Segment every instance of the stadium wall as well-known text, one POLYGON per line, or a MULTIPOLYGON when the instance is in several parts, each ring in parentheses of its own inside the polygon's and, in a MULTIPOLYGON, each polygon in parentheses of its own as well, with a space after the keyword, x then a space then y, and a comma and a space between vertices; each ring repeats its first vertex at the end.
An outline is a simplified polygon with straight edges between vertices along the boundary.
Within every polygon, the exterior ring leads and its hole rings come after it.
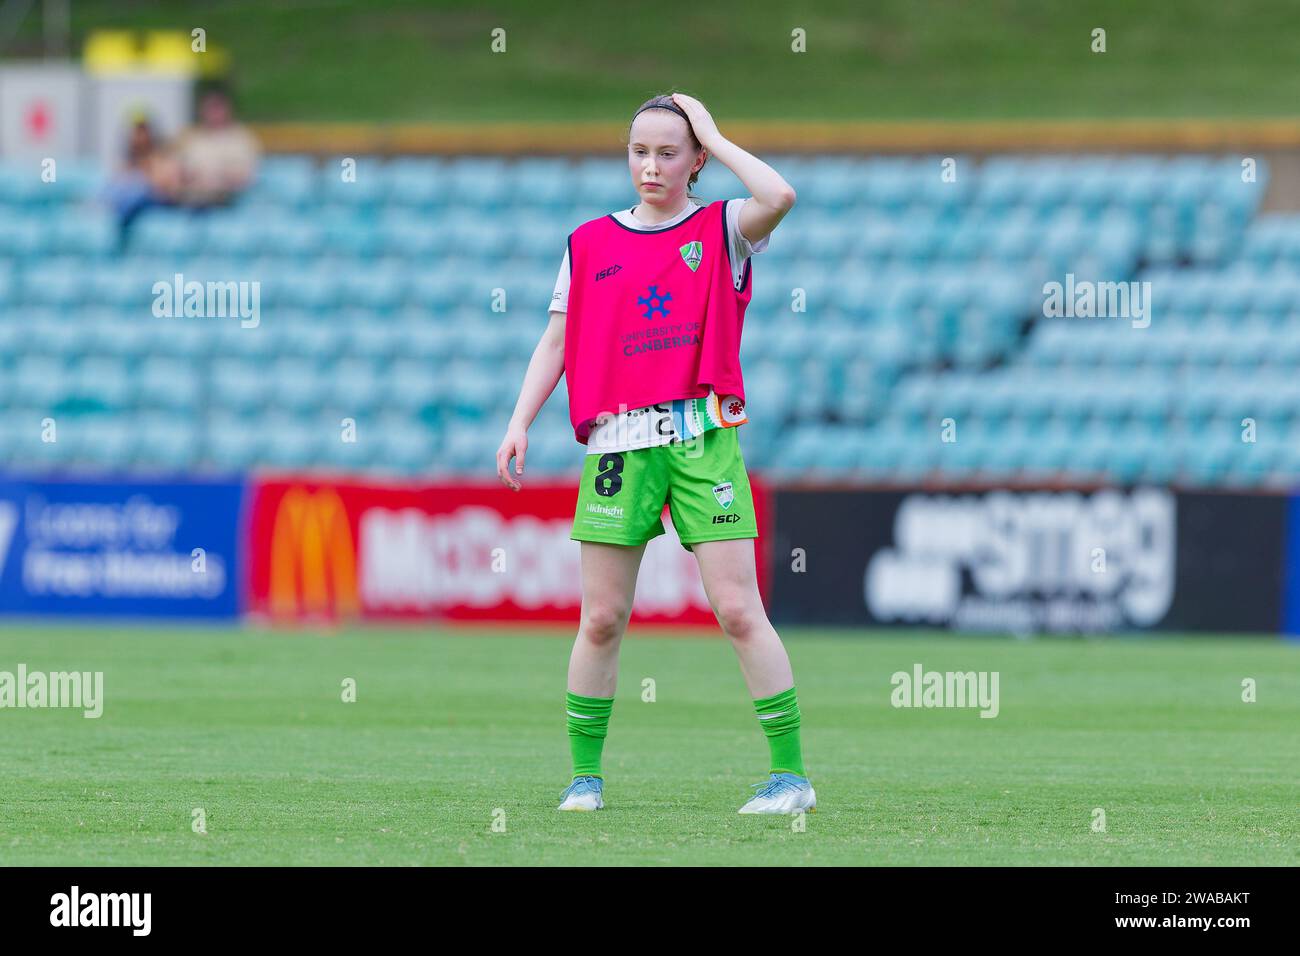
MULTIPOLYGON (((300 475, 259 475, 219 479, 155 481, 0 477, 0 614, 29 617, 245 619, 272 624, 371 622, 577 622, 580 605, 579 547, 568 538, 575 495, 572 483, 540 483, 508 495, 494 483, 412 483, 300 475)), ((759 585, 775 621, 781 625, 918 627, 999 633, 1243 632, 1300 634, 1300 497, 1278 494, 1218 493, 1160 488, 967 487, 936 490, 773 484, 753 475, 759 518, 759 585)), ((648 546, 633 611, 634 621, 697 627, 715 623, 692 556, 678 544, 665 509, 666 532, 648 546)))

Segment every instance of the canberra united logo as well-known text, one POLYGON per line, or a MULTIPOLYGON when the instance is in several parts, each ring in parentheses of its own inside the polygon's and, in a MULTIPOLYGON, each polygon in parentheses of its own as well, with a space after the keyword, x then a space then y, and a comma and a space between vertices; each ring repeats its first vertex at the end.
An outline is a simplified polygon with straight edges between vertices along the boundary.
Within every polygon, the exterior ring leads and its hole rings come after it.
POLYGON ((713 486, 712 491, 715 497, 723 509, 729 509, 735 498, 732 482, 728 481, 713 486))
POLYGON ((703 253, 703 246, 702 241, 692 241, 680 247, 680 252, 685 263, 691 268, 693 272, 697 270, 702 261, 703 253))

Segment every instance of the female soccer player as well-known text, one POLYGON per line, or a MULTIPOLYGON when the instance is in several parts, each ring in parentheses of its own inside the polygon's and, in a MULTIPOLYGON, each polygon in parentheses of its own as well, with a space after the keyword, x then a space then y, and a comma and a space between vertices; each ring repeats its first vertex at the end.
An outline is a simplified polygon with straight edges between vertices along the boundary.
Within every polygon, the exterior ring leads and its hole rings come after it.
POLYGON ((566 374, 571 424, 587 450, 571 537, 581 542, 582 596, 580 623, 569 666, 566 708, 574 774, 558 809, 593 810, 604 807, 601 756, 616 687, 619 648, 631 611, 639 565, 648 540, 666 532, 660 517, 666 500, 681 543, 695 555, 711 607, 734 648, 771 752, 770 776, 739 813, 787 813, 815 807, 815 794, 802 763, 799 710, 789 658, 760 601, 755 564, 756 517, 735 427, 746 421, 739 349, 744 312, 752 294, 749 255, 765 250, 769 235, 794 205, 795 191, 773 168, 726 139, 701 101, 680 93, 656 96, 637 109, 629 129, 628 164, 639 205, 586 223, 571 232, 550 308, 550 321, 530 361, 512 418, 496 458, 502 483, 518 492, 527 448, 526 432, 562 374, 566 374), (688 191, 711 154, 729 167, 753 196, 705 205, 688 191))

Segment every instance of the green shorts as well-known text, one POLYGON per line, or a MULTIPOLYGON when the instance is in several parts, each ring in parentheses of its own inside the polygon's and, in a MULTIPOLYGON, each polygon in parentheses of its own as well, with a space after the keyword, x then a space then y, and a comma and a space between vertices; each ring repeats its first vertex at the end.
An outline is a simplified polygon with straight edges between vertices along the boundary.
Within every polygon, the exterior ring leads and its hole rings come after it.
POLYGON ((669 505, 672 522, 684 547, 689 551, 697 542, 758 537, 758 531, 751 489, 738 442, 737 427, 713 428, 688 441, 618 453, 587 454, 580 486, 571 539, 625 545, 640 545, 666 532, 661 516, 665 502, 669 505))

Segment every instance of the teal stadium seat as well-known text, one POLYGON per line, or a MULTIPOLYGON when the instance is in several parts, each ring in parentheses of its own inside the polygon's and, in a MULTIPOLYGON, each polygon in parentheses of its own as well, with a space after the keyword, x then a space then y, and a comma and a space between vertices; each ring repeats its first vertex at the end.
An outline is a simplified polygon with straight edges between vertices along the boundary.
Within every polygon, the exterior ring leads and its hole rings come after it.
POLYGON ((384 202, 391 208, 424 212, 453 200, 446 160, 430 157, 396 158, 386 164, 383 174, 384 202))
MULTIPOLYGON (((1239 157, 1069 156, 958 158, 956 183, 939 177, 943 157, 777 157, 801 199, 756 266, 743 353, 753 421, 744 431, 747 457, 798 468, 788 449, 812 451, 826 475, 868 474, 902 480, 930 475, 1087 474, 1100 480, 1277 483, 1300 466, 1288 440, 1300 415, 1300 392, 1291 381, 1300 350, 1300 216, 1258 213, 1269 172, 1261 162, 1255 185, 1241 182, 1239 157), (1068 272, 1082 278, 1152 281, 1152 324, 1042 317, 1042 283, 1068 272), (1275 443, 1246 458, 1233 444, 1248 413, 1275 443), (963 442, 945 449, 937 441, 940 417, 956 417, 963 442), (794 289, 806 294, 806 312, 791 310, 794 289)), ((275 462, 413 474, 488 467, 539 332, 570 224, 634 203, 620 159, 359 157, 356 182, 343 182, 339 159, 269 155, 253 187, 233 207, 198 215, 175 209, 147 209, 119 256, 114 225, 98 201, 103 171, 64 161, 53 185, 0 164, 0 432, 15 439, 0 460, 38 466, 236 469, 275 462), (259 280, 263 325, 243 330, 234 319, 153 316, 153 284, 180 272, 191 281, 259 280), (41 447, 30 423, 48 415, 106 425, 94 438, 41 447), (369 439, 350 447, 332 440, 347 414, 369 439), (490 312, 495 289, 507 290, 507 312, 490 312)), ((532 432, 532 466, 570 475, 582 465, 560 389, 532 432)), ((734 175, 711 163, 698 188, 707 199, 745 195, 734 175)))
POLYGON ((191 473, 199 467, 200 438, 196 420, 190 413, 181 414, 155 413, 140 414, 134 417, 132 424, 136 437, 132 466, 145 473, 191 473))
POLYGON ((299 209, 314 204, 318 199, 316 163, 308 157, 284 156, 267 156, 262 159, 253 185, 242 198, 242 204, 255 207, 281 206, 287 209, 299 209))

